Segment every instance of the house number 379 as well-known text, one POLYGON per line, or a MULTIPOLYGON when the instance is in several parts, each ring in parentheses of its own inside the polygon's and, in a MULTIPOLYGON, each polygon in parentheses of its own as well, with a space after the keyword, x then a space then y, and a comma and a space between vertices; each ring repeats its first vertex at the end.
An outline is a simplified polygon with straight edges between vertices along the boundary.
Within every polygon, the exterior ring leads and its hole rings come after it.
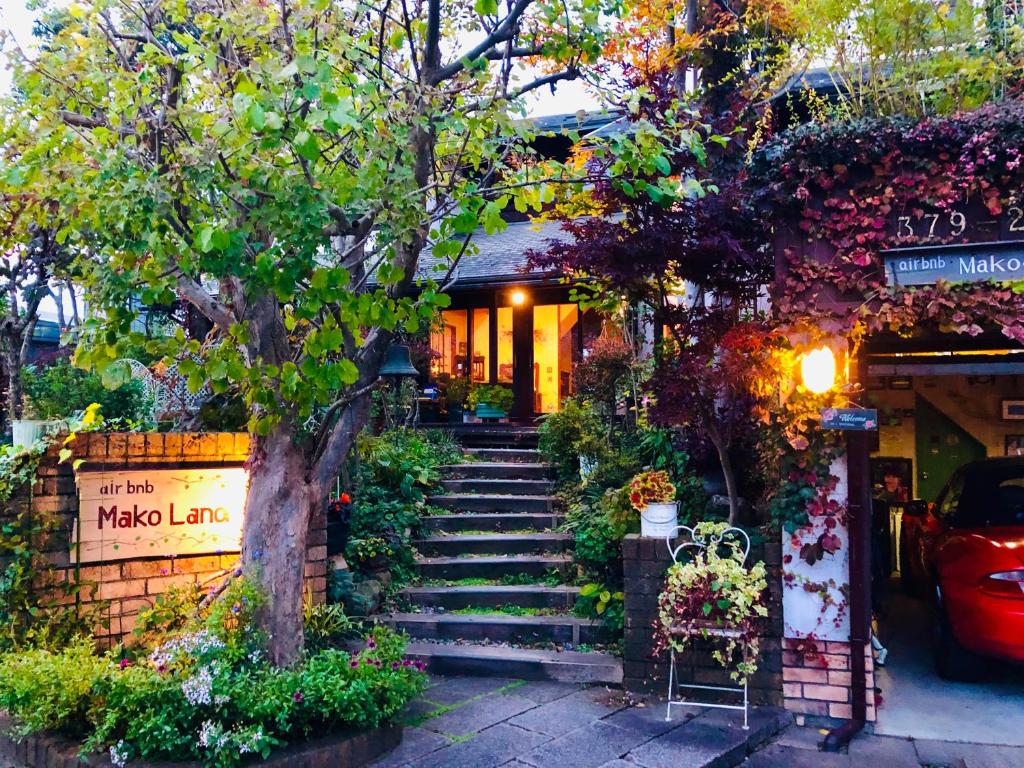
MULTIPOLYGON (((919 219, 909 216, 898 216, 896 237, 901 240, 913 238, 928 240, 947 234, 955 237, 963 234, 967 226, 967 219, 962 211, 953 211, 946 215, 934 213, 925 214, 919 219), (948 232, 942 232, 946 227, 948 221, 948 232), (938 223, 945 218, 947 222, 938 223)), ((1012 233, 1024 232, 1024 205, 1015 198, 1011 198, 1011 203, 1006 209, 1008 231, 1012 233)))

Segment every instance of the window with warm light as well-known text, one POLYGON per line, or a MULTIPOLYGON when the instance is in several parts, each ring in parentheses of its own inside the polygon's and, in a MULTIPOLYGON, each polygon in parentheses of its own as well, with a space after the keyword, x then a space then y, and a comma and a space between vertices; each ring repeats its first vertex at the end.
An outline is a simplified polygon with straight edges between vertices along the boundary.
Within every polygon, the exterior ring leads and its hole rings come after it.
POLYGON ((472 382, 490 382, 490 323, 491 313, 489 308, 477 308, 472 311, 472 358, 470 368, 472 382))

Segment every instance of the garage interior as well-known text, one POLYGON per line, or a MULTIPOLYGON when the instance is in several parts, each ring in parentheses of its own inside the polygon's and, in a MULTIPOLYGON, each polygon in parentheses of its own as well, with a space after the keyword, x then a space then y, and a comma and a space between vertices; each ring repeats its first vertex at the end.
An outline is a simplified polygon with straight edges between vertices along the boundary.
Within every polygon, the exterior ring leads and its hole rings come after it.
POLYGON ((874 732, 886 735, 931 739, 949 739, 1024 746, 1024 669, 992 658, 981 663, 982 673, 969 683, 940 678, 933 660, 934 599, 925 594, 915 595, 904 585, 903 518, 911 501, 934 502, 956 468, 978 459, 1024 455, 1024 349, 1005 349, 1006 340, 995 340, 989 349, 980 344, 971 349, 937 351, 919 348, 908 351, 906 341, 890 346, 901 351, 870 351, 863 405, 878 410, 879 429, 870 439, 870 471, 876 530, 885 523, 877 519, 887 511, 889 537, 872 543, 873 557, 886 561, 875 572, 874 603, 878 639, 887 652, 883 666, 877 666, 879 651, 875 650, 877 695, 882 697, 874 732))

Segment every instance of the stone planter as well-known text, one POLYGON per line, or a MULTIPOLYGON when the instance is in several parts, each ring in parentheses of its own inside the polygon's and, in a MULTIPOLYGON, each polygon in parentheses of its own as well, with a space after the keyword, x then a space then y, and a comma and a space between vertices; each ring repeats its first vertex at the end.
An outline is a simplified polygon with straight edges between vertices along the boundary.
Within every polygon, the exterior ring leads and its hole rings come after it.
POLYGON ((678 523, 678 502, 656 502, 650 503, 640 512, 641 522, 641 536, 648 537, 665 538, 672 534, 678 523))
MULTIPOLYGON (((292 745, 276 751, 264 762, 255 757, 245 765, 259 765, 265 768, 332 768, 339 766, 358 768, 372 764, 402 742, 403 725, 389 724, 372 730, 357 732, 347 731, 292 745)), ((107 754, 94 754, 78 757, 79 744, 58 735, 38 734, 17 743, 7 736, 11 723, 5 716, 0 715, 0 764, 28 768, 114 768, 107 754)), ((131 761, 132 768, 201 768, 197 762, 162 762, 150 763, 131 761)))

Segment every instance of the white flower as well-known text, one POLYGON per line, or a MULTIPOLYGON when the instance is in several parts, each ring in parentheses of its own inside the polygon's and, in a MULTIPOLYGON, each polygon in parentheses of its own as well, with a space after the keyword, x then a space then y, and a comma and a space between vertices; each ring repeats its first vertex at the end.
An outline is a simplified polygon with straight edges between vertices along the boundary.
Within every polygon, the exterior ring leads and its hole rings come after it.
POLYGON ((128 758, 128 751, 125 746, 123 739, 115 745, 111 746, 109 750, 111 763, 119 768, 121 768, 127 764, 128 758))
POLYGON ((209 705, 213 700, 212 690, 213 686, 213 677, 208 667, 201 667, 192 677, 185 680, 180 686, 187 701, 193 706, 204 705, 209 705))

